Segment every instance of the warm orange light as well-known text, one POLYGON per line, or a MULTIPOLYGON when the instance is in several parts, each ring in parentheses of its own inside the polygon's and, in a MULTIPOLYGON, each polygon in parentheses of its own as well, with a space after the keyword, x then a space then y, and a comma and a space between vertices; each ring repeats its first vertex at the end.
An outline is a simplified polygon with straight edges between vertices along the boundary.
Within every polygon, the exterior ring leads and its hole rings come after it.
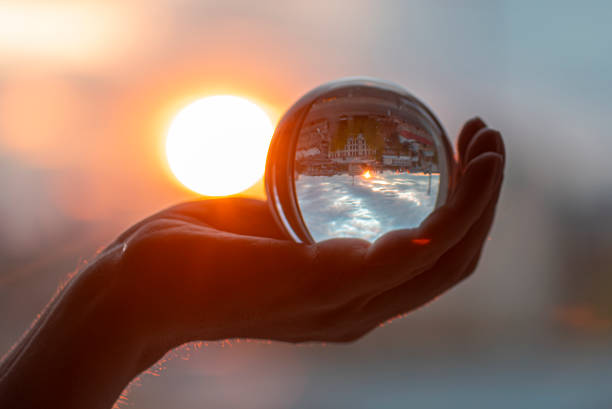
POLYGON ((361 175, 366 179, 368 179, 372 177, 372 176, 369 170, 367 170, 361 175))
POLYGON ((41 61, 46 63, 61 62, 83 64, 94 67, 98 64, 117 58, 117 53, 125 52, 140 43, 130 41, 140 35, 143 28, 137 20, 131 17, 127 9, 111 2, 27 1, 29 2, 0 2, 0 54, 8 61, 20 61, 24 62, 41 61))
POLYGON ((177 179, 190 189, 198 193, 209 196, 223 196, 238 193, 246 189, 258 181, 264 173, 267 152, 273 131, 272 123, 266 113, 256 105, 246 99, 227 95, 204 98, 196 101, 181 110, 175 117, 170 126, 166 142, 166 153, 170 167, 177 179))
POLYGON ((419 239, 413 239, 412 242, 413 244, 420 245, 426 245, 430 243, 431 241, 431 239, 426 239, 423 238, 419 239))

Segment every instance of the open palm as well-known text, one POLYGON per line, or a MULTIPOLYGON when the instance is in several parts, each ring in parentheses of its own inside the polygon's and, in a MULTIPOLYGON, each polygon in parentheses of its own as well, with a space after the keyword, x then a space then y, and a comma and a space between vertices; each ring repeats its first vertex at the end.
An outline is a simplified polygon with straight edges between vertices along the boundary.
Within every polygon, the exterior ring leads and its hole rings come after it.
POLYGON ((468 276, 475 268, 493 219, 503 174, 504 150, 500 134, 486 127, 480 119, 466 122, 458 141, 458 183, 448 202, 429 216, 418 228, 392 231, 373 243, 357 239, 333 239, 310 245, 294 243, 283 236, 265 202, 240 197, 191 202, 172 207, 142 221, 121 235, 106 251, 117 253, 118 284, 117 292, 144 333, 157 340, 164 339, 163 350, 189 340, 240 337, 273 339, 292 342, 311 341, 348 341, 356 339, 390 318, 410 311, 430 301, 468 276))

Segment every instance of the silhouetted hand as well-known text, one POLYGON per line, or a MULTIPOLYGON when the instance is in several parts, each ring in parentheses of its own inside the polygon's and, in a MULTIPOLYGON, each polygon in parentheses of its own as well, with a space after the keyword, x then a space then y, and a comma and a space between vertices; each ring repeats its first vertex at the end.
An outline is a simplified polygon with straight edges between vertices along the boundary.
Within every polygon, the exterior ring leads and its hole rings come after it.
MULTIPOLYGON (((123 233, 80 274, 66 292, 74 295, 67 301, 55 301, 68 317, 76 315, 76 328, 68 332, 74 337, 95 337, 100 345, 93 349, 117 348, 113 343, 125 343, 125 351, 118 347, 118 356, 131 356, 123 366, 121 380, 125 383, 152 364, 171 348, 191 340, 213 340, 238 337, 270 339, 291 342, 316 341, 342 342, 355 340, 390 318, 411 311, 435 298, 467 277, 475 268, 492 223, 501 185, 505 152, 500 134, 486 127, 479 118, 467 122, 458 139, 458 182, 447 204, 436 210, 418 228, 389 232, 373 243, 357 239, 332 239, 312 245, 297 244, 286 239, 276 224, 266 203, 256 200, 236 198, 197 201, 172 207, 144 220, 123 233), (91 315, 74 313, 77 309, 92 311, 91 315)), ((121 381, 107 392, 119 394, 121 381)), ((77 341, 70 348, 79 348, 77 341)))

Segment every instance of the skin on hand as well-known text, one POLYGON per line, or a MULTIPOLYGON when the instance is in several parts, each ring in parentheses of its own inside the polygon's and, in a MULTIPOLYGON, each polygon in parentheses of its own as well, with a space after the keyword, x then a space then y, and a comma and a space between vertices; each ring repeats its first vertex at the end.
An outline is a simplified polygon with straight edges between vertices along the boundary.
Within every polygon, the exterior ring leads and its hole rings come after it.
POLYGON ((433 212, 418 228, 392 231, 372 243, 357 239, 332 239, 311 245, 297 244, 284 237, 265 202, 238 198, 198 201, 174 206, 144 220, 125 231, 62 291, 33 327, 0 365, 0 406, 18 407, 109 408, 124 387, 135 377, 172 348, 189 341, 244 337, 294 342, 315 341, 338 342, 354 341, 387 320, 423 306, 470 275, 476 266, 491 226, 501 187, 505 154, 501 135, 476 118, 466 123, 458 138, 457 184, 447 203, 433 212))
POLYGON ((458 139, 458 157, 459 181, 447 204, 433 212, 418 228, 392 231, 373 243, 357 239, 333 239, 311 245, 293 243, 283 236, 265 202, 241 198, 229 198, 191 202, 172 207, 144 220, 123 233, 105 252, 104 257, 113 260, 111 271, 100 271, 114 300, 126 307, 125 318, 154 356, 163 354, 170 348, 191 340, 210 340, 239 337, 270 339, 291 342, 316 341, 339 342, 355 340, 385 321, 415 309, 435 298, 468 276, 475 268, 492 222, 501 185, 505 152, 500 133, 490 129, 479 118, 467 122, 458 139))

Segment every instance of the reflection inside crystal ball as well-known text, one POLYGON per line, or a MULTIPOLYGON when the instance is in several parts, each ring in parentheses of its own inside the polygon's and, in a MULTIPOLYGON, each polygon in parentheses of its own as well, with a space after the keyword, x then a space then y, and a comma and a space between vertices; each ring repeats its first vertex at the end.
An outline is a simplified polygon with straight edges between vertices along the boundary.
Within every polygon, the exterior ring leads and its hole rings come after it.
POLYGON ((302 98, 302 116, 298 127, 293 132, 292 165, 293 195, 301 222, 292 224, 304 226, 310 241, 316 242, 336 237, 353 237, 373 241, 388 231, 418 226, 433 210, 444 202, 448 193, 450 169, 452 165, 452 151, 442 128, 436 118, 420 101, 396 85, 372 79, 352 79, 328 84, 302 98))

